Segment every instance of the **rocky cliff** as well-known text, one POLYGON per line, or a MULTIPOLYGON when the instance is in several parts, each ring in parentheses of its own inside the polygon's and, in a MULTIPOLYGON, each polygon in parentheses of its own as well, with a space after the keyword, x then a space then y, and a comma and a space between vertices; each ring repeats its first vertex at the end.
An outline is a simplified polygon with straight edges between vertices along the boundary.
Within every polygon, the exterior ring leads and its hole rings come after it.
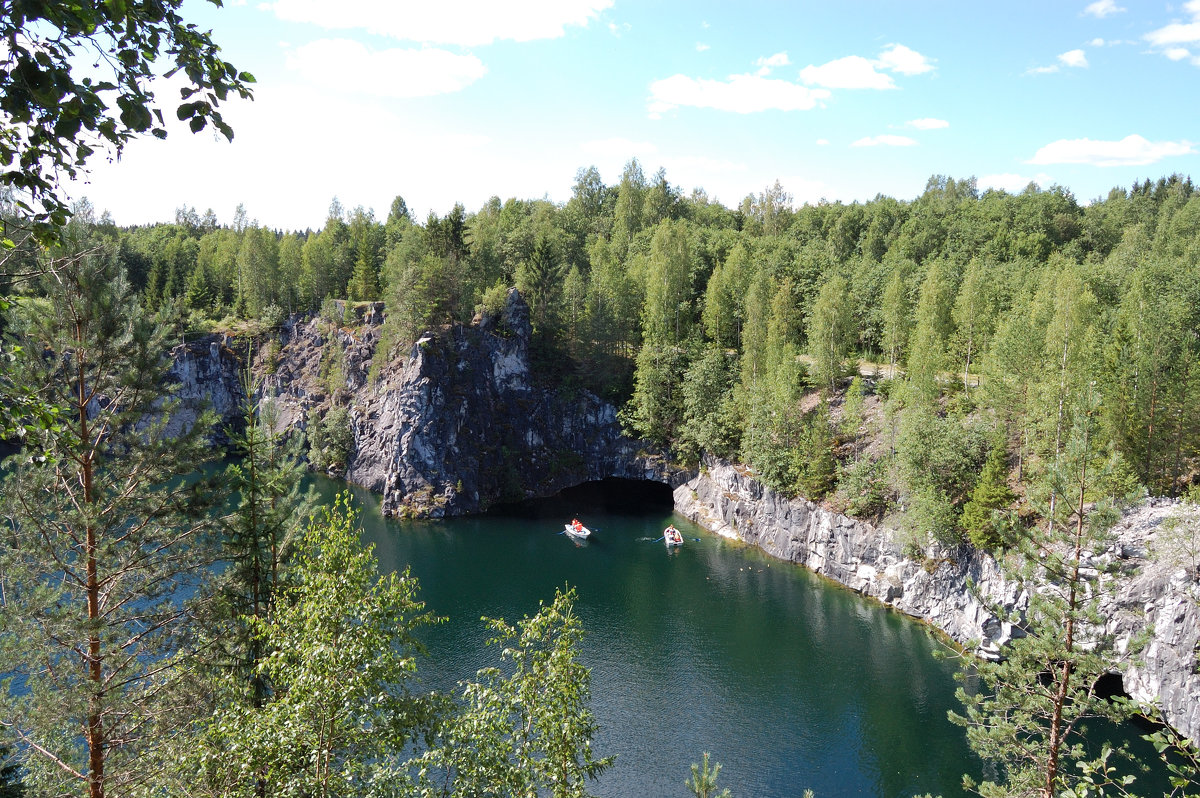
MULTIPOLYGON (((801 564, 854 590, 931 624, 962 644, 974 643, 982 655, 992 657, 1018 631, 988 610, 989 603, 1020 612, 1029 600, 1014 583, 1005 580, 992 557, 967 549, 951 552, 932 547, 921 561, 907 558, 891 530, 833 513, 807 501, 787 499, 762 486, 748 473, 728 464, 708 460, 700 474, 674 490, 676 510, 714 532, 749 543, 782 560, 801 564)), ((1200 739, 1200 677, 1197 673, 1197 648, 1200 643, 1200 589, 1188 573, 1148 557, 1162 520, 1174 509, 1171 502, 1149 502, 1129 514, 1118 524, 1114 541, 1107 551, 1091 553, 1091 566, 1117 562, 1121 576, 1101 610, 1117 643, 1124 689, 1136 700, 1158 704, 1171 724, 1194 740, 1200 739), (1144 648, 1133 644, 1149 635, 1144 648)))
MULTIPOLYGON (((428 332, 409 351, 385 363, 374 381, 368 374, 380 337, 381 306, 369 306, 354 326, 338 327, 319 319, 289 322, 278 339, 256 344, 256 370, 284 428, 303 428, 310 414, 337 402, 349 405, 353 438, 345 478, 383 495, 386 514, 438 516, 478 512, 502 501, 549 495, 571 485, 611 476, 662 481, 675 487, 676 510, 711 530, 749 543, 782 560, 797 563, 938 628, 960 643, 974 642, 982 656, 995 657, 1017 630, 988 611, 991 604, 1021 611, 1028 600, 1017 585, 1006 581, 994 559, 970 550, 927 550, 919 561, 907 557, 891 530, 832 513, 814 504, 777 495, 734 466, 709 460, 699 474, 687 474, 622 433, 613 407, 584 392, 555 389, 538 383, 529 369, 529 310, 514 290, 500 315, 428 332)), ((1148 557, 1160 523, 1173 508, 1163 502, 1146 504, 1122 520, 1111 548, 1092 554, 1097 563, 1118 562, 1123 577, 1102 611, 1124 657, 1120 665, 1125 690, 1137 700, 1159 703, 1170 722, 1193 739, 1200 739, 1200 679, 1196 672, 1200 627, 1200 591, 1189 575, 1148 557), (1140 649, 1132 642, 1149 637, 1140 649)), ((226 338, 211 337, 176 349, 172 379, 181 404, 174 423, 189 424, 206 404, 228 423, 236 423, 242 398, 239 371, 249 351, 237 355, 226 338)))
POLYGON ((244 394, 241 377, 245 357, 235 352, 228 337, 221 335, 208 335, 195 341, 175 346, 170 353, 171 365, 167 377, 166 393, 178 403, 167 422, 167 434, 174 435, 192 428, 203 411, 212 412, 217 417, 212 437, 217 446, 229 443, 229 431, 240 426, 244 404, 244 394))
POLYGON ((425 333, 408 352, 381 363, 373 380, 368 372, 380 339, 381 308, 370 308, 360 324, 336 329, 318 318, 286 328, 278 354, 262 353, 257 372, 271 371, 263 390, 277 404, 281 426, 303 426, 311 409, 321 410, 332 401, 348 403, 354 442, 343 473, 347 480, 382 494, 384 514, 438 517, 483 511, 498 503, 554 494, 566 487, 611 476, 678 483, 687 477, 644 444, 623 435, 614 407, 585 391, 556 388, 538 382, 530 368, 529 351, 531 332, 528 308, 517 291, 511 290, 501 314, 481 316, 473 325, 451 325, 425 333))

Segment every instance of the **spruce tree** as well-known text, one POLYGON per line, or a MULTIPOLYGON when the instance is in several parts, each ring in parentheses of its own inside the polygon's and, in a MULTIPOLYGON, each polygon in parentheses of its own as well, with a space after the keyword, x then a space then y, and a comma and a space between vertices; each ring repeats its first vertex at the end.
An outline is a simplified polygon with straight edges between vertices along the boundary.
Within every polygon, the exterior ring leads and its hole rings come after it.
POLYGON ((1003 529, 994 519, 994 511, 1005 509, 1017 498, 1008 485, 1007 449, 1004 435, 999 435, 994 439, 982 471, 969 500, 963 507, 960 523, 969 540, 979 549, 992 550, 1004 544, 1003 529))

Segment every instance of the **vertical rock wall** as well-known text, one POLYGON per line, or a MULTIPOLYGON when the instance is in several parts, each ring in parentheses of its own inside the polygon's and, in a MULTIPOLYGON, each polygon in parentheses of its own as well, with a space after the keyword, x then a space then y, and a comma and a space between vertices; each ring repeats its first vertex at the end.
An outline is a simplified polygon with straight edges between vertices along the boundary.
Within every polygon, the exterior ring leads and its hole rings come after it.
MULTIPOLYGON (((761 485, 748 473, 724 462, 708 461, 699 475, 675 489, 675 510, 714 532, 749 543, 782 560, 801 564, 850 588, 933 625, 961 644, 975 643, 983 656, 998 657, 1000 647, 1019 631, 989 611, 990 604, 1021 612, 1029 600, 1016 584, 1006 580, 994 559, 966 548, 950 552, 931 548, 921 562, 906 557, 892 530, 833 513, 807 501, 786 499, 761 485)), ((1121 576, 1100 610, 1108 623, 1105 631, 1115 636, 1125 690, 1136 700, 1158 705, 1169 722, 1192 739, 1200 739, 1200 676, 1197 671, 1200 636, 1200 587, 1188 573, 1146 557, 1161 522, 1173 510, 1170 502, 1149 502, 1126 516, 1115 528, 1115 543, 1106 551, 1090 554, 1091 566, 1118 562, 1121 576)))

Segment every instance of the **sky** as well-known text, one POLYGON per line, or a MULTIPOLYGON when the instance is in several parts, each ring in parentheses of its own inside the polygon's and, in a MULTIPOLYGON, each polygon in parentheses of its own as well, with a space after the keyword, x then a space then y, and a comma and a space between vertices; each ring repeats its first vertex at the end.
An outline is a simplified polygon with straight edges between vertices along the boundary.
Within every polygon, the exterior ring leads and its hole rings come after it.
MULTIPOLYGON (((177 126, 165 140, 137 139, 116 162, 97 158, 87 181, 70 188, 124 225, 173 220, 179 206, 213 210, 226 223, 241 202, 250 218, 277 229, 320 228, 335 196, 346 209, 362 205, 384 219, 395 195, 403 196, 416 219, 448 213, 456 201, 475 211, 492 196, 567 201, 579 169, 594 165, 608 185, 618 182, 625 164, 636 156, 648 178, 660 168, 685 195, 697 187, 730 207, 780 181, 795 204, 918 197, 931 174, 976 178, 980 189, 1064 186, 1083 204, 1148 177, 1200 173, 1200 3, 1118 0, 794 2, 618 0, 227 0, 223 9, 202 0, 185 0, 184 17, 211 31, 225 58, 257 78, 253 102, 232 100, 222 106, 236 134, 233 142, 177 126)), ((159 96, 169 103, 176 91, 165 82, 159 96)))

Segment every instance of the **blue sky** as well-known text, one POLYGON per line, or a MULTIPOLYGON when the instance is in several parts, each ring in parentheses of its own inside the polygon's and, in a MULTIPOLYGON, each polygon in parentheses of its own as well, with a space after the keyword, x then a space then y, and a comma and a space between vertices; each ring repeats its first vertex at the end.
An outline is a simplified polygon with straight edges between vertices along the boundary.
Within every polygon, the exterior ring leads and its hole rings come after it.
POLYGON ((567 200, 577 169, 594 164, 611 184, 633 156, 650 176, 660 167, 686 193, 699 186, 729 206, 779 180, 796 202, 868 200, 880 193, 907 200, 919 194, 932 173, 977 178, 981 188, 1064 185, 1085 202, 1139 179, 1178 172, 1200 176, 1200 0, 1172 3, 1125 0, 1014 2, 631 2, 620 0, 424 0, 251 0, 221 8, 190 0, 183 13, 213 33, 227 59, 258 77, 255 102, 229 102, 225 114, 237 133, 233 144, 175 129, 166 141, 147 139, 130 145, 119 163, 96 163, 89 183, 73 188, 124 225, 171 219, 177 206, 211 207, 227 222, 240 201, 259 222, 278 228, 320 227, 335 195, 347 208, 363 204, 382 218, 398 193, 421 219, 430 210, 444 215, 457 200, 474 211, 490 196, 567 200))

